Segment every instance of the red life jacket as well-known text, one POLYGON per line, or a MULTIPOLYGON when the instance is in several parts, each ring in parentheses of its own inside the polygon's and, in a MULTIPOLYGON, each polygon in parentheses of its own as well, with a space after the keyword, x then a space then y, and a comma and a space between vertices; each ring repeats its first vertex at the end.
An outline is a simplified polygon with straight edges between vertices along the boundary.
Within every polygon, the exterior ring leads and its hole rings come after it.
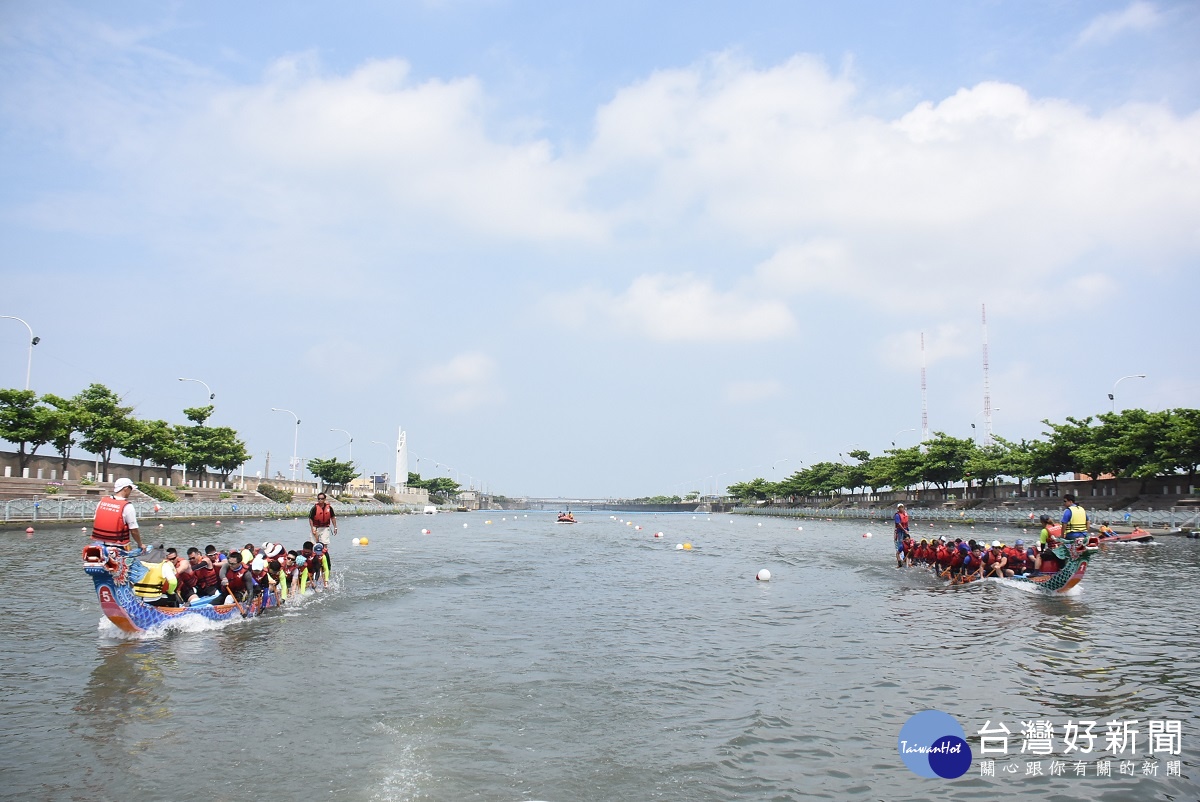
POLYGON ((951 567, 957 567, 962 564, 964 556, 962 550, 955 548, 952 555, 950 556, 949 563, 951 567))
POLYGON ((329 526, 333 515, 331 505, 318 503, 314 507, 311 516, 312 522, 314 526, 320 528, 329 526))
POLYGON ((127 499, 109 497, 99 501, 95 514, 93 528, 93 538, 101 542, 122 545, 128 544, 130 540, 130 530, 123 517, 124 507, 130 503, 127 499))
POLYGON ((245 575, 247 570, 243 563, 236 571, 227 567, 225 578, 227 580, 230 591, 237 592, 241 592, 245 590, 247 586, 245 579, 245 575))
POLYGON ((936 561, 940 564, 944 565, 948 563, 950 557, 949 552, 945 544, 941 544, 936 549, 936 561))
POLYGON ((195 586, 198 588, 210 588, 219 584, 219 578, 217 569, 215 569, 207 557, 201 558, 200 562, 192 566, 192 573, 195 579, 195 586))

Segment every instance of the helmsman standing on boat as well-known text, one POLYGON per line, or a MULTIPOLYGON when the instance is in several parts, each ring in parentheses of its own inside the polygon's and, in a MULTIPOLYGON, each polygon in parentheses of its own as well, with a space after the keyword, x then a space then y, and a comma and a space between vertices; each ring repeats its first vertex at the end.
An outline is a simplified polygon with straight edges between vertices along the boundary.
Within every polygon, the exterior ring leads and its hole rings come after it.
POLYGON ((128 478, 121 478, 115 481, 113 496, 100 500, 96 510, 93 527, 93 539, 102 543, 127 549, 131 538, 136 542, 139 549, 144 549, 141 539, 134 505, 128 501, 135 484, 128 478))

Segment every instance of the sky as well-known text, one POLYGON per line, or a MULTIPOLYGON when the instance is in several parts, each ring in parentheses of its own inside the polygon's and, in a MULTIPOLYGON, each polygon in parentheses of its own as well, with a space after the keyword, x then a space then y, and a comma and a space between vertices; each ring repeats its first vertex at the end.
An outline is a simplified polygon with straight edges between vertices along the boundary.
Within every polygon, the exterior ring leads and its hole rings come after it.
MULTIPOLYGON (((982 307, 986 305, 993 432, 1011 439, 1039 437, 1043 421, 1105 413, 1115 387, 1117 407, 1200 407, 1195 300, 1200 297, 1200 5, 1190 2, 737 2, 584 3, 454 0, 341 2, 74 2, 3 0, 0 12, 0 314, 23 318, 41 340, 33 352, 31 390, 70 395, 97 381, 117 391, 140 417, 184 423, 182 410, 207 400, 199 378, 216 394, 213 424, 237 428, 253 456, 246 473, 285 468, 293 447, 296 412, 299 456, 351 458, 366 471, 391 470, 398 427, 407 430, 411 469, 510 496, 634 497, 714 489, 758 476, 774 479, 859 447, 875 454, 919 441, 923 333, 929 429, 967 438, 985 428, 982 307)), ((24 387, 29 335, 20 323, 0 319, 0 386, 24 387)))

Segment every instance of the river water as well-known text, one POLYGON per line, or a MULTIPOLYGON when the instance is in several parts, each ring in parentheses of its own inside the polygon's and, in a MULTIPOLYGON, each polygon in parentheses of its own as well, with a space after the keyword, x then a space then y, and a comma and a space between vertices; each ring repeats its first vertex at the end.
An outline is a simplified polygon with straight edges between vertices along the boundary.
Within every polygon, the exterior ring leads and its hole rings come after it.
MULTIPOLYGON (((125 638, 102 618, 90 581, 77 562, 85 537, 79 528, 3 533, 0 797, 26 800, 161 799, 206 802, 255 798, 357 800, 855 800, 992 799, 1034 794, 1046 799, 1135 800, 1200 799, 1196 756, 1200 735, 1200 630, 1194 606, 1200 575, 1200 541, 1169 537, 1154 546, 1111 546, 1096 558, 1077 596, 1054 599, 993 583, 949 589, 921 570, 895 570, 889 527, 880 523, 805 521, 729 516, 582 514, 576 526, 556 525, 549 513, 488 513, 346 519, 334 544, 336 586, 286 610, 227 625, 125 638), (1055 731, 1080 720, 1139 722, 1135 774, 1098 776, 1093 753, 1079 776, 1071 758, 1064 773, 1027 776, 1035 753, 1022 754, 1022 721, 1048 720, 1055 731), (976 758, 965 775, 952 780, 918 778, 898 756, 898 732, 911 715, 936 708, 961 722, 976 758), (1180 722, 1180 755, 1158 754, 1155 775, 1145 775, 1149 721, 1180 722), (988 722, 1014 732, 1006 756, 995 758, 996 776, 984 776, 978 732, 988 722), (754 580, 763 567, 774 574, 769 583, 754 580)), ((305 521, 246 521, 147 528, 151 539, 180 547, 278 541, 294 549, 305 538, 305 521)), ((1021 532, 939 526, 928 532, 1012 539, 1021 532)))

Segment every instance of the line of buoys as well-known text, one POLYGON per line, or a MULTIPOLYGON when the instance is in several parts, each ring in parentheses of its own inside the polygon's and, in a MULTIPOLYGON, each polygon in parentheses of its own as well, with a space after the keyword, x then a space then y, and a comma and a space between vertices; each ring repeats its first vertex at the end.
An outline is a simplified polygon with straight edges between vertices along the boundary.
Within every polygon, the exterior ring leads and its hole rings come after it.
POLYGON ((771 572, 767 569, 763 568, 755 576, 756 580, 765 582, 770 581, 771 577, 771 572))

